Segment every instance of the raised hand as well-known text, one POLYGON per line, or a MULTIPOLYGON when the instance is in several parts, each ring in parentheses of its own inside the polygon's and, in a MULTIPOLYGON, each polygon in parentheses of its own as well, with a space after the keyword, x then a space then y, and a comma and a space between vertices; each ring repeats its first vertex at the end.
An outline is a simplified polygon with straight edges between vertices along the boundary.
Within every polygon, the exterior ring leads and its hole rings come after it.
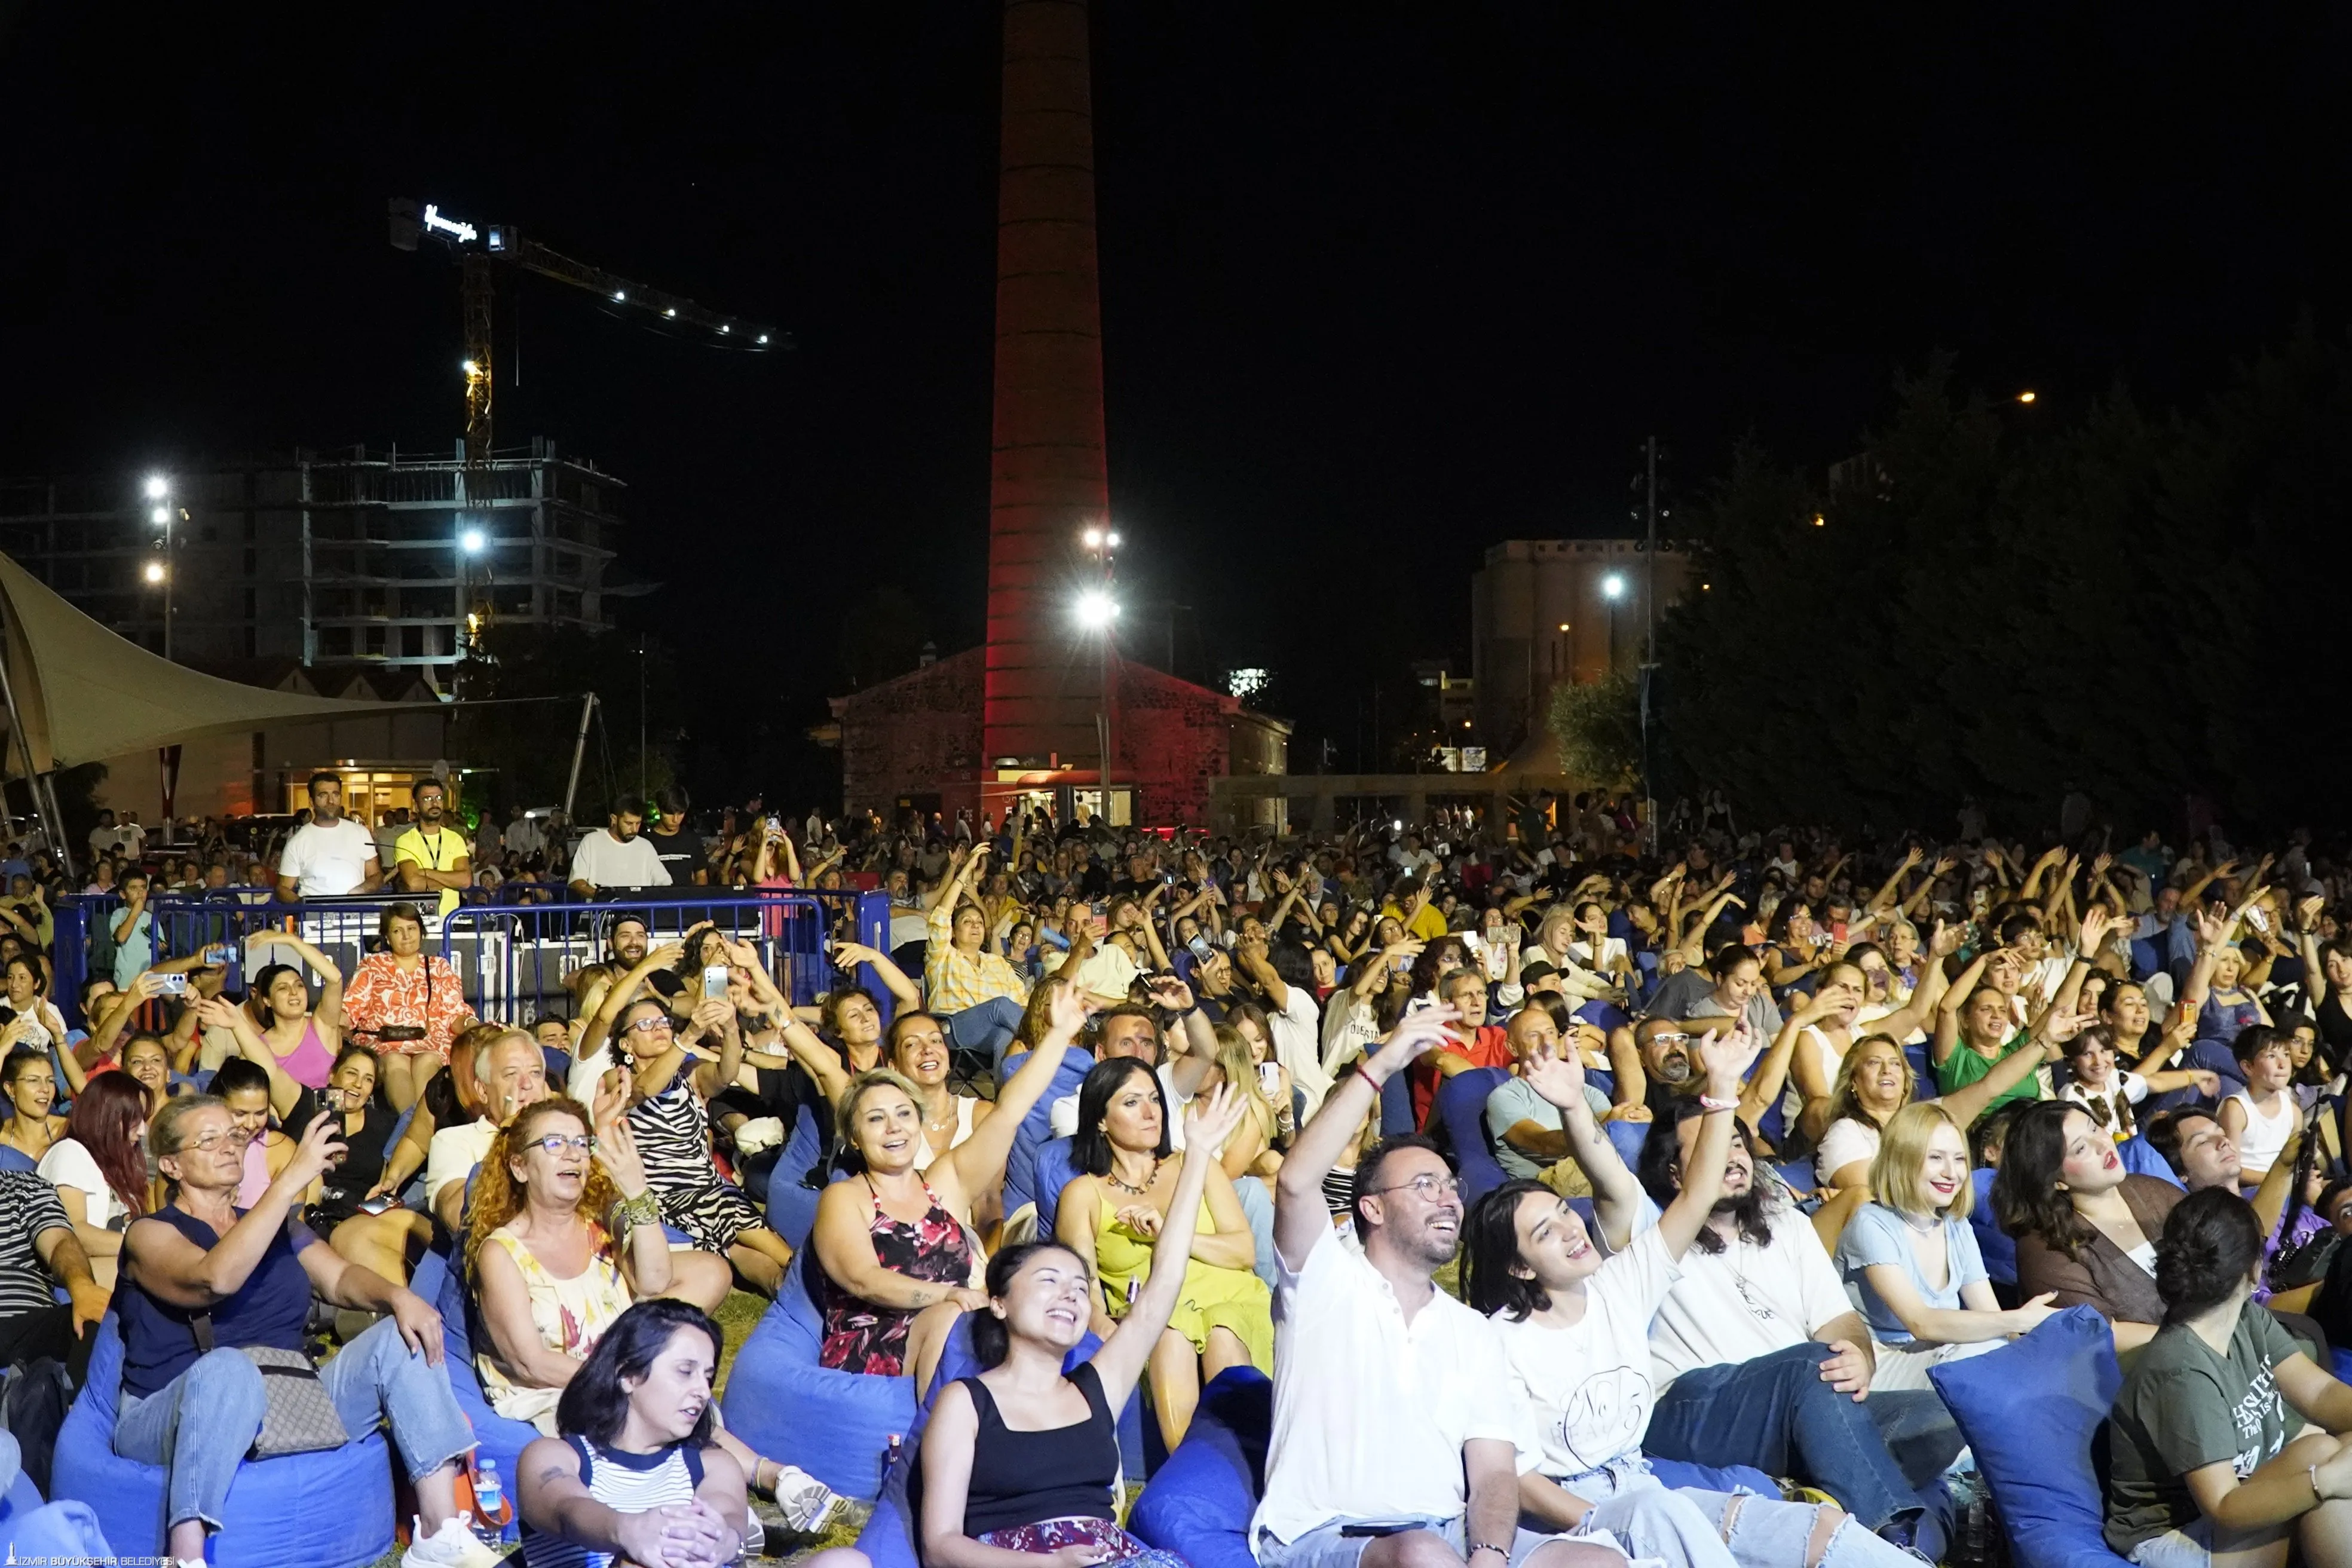
POLYGON ((2062 1047, 2096 1021, 2096 1011, 2061 1015, 2054 1011, 2044 1019, 2042 1034, 2046 1041, 2062 1047))
POLYGON ((1524 1079, 1548 1103, 1565 1112, 1584 1104, 1585 1073, 1582 1066, 1572 1050, 1562 1056, 1541 1055, 1529 1058, 1521 1068, 1524 1079))
POLYGON ((1448 1026, 1459 1020, 1459 1011, 1449 1005, 1440 1005, 1405 1014, 1372 1057, 1370 1066, 1376 1076, 1382 1080, 1451 1038, 1448 1026))
POLYGON ((1054 993, 1048 1004, 1047 1019, 1050 1032, 1073 1040, 1084 1026, 1088 1009, 1083 994, 1075 982, 1055 982, 1054 993))
POLYGON ((1761 1037, 1752 1035, 1743 1021, 1727 1036, 1710 1033, 1700 1036, 1691 1050, 1704 1076, 1706 1091, 1717 1098, 1736 1098, 1746 1077, 1764 1048, 1761 1037))
POLYGON ((278 1180, 298 1194, 340 1162, 348 1151, 341 1140, 344 1131, 339 1118, 323 1115, 313 1118, 298 1143, 296 1152, 278 1180))
POLYGON ((1938 919, 1933 924, 1929 945, 1930 953, 1938 958, 1948 957, 1958 950, 1963 933, 1962 928, 1947 924, 1938 919))
POLYGON ((2086 961, 2098 952, 2105 937, 2115 923, 2104 906, 2095 904, 2083 918, 2080 929, 2080 953, 2086 961))
POLYGON ((1246 1110, 1244 1097, 1230 1084, 1222 1084, 1210 1094, 1196 1096, 1187 1108, 1184 1118, 1185 1147, 1213 1154, 1221 1149, 1239 1125, 1246 1110))
POLYGON ((632 1198, 647 1190, 649 1184, 636 1146, 625 1117, 615 1115, 608 1121, 599 1123, 595 1130, 594 1162, 604 1169, 623 1198, 632 1198))
POLYGON ((1146 990, 1155 1002, 1165 1008, 1181 1013, 1189 1013, 1196 1005, 1192 990, 1173 973, 1150 976, 1146 982, 1146 990))

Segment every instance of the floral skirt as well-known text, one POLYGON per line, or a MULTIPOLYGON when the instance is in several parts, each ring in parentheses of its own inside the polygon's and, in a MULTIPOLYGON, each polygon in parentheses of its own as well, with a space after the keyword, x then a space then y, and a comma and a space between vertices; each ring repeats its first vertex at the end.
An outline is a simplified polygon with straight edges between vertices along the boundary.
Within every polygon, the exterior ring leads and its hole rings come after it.
POLYGON ((987 1532, 976 1538, 982 1544, 1030 1554, 1049 1555, 1072 1545, 1089 1545, 1107 1549, 1109 1554, 1104 1561, 1142 1568, 1188 1568, 1177 1554, 1149 1548, 1108 1520, 1073 1516, 987 1532))

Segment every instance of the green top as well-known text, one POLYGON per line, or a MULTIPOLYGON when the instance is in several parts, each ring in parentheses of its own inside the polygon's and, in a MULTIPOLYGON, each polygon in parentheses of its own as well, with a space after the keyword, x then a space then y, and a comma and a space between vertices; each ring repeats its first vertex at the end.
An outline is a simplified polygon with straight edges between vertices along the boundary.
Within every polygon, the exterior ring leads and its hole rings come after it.
POLYGON ((2265 1309, 2249 1302, 2242 1310, 2224 1358, 2184 1325, 2167 1325, 2143 1348, 2118 1394, 2109 1422, 2112 1453, 2103 1533, 2111 1549, 2126 1557, 2146 1540, 2193 1523, 2201 1514, 2183 1479, 2190 1472, 2213 1463, 2229 1462, 2241 1481, 2282 1450, 2305 1425, 2278 1390, 2273 1369, 2303 1349, 2265 1309))
MULTIPOLYGON (((2031 1044, 2030 1031, 2021 1030, 2005 1044, 1997 1057, 1986 1058, 1963 1041, 1958 1042, 1946 1060, 1935 1068, 1939 1094, 1948 1094, 1987 1077, 2000 1061, 2031 1044)), ((1986 1109, 1986 1113, 2012 1102, 2038 1100, 2042 1098, 2039 1068, 2024 1077, 2018 1084, 1994 1099, 1986 1109)))

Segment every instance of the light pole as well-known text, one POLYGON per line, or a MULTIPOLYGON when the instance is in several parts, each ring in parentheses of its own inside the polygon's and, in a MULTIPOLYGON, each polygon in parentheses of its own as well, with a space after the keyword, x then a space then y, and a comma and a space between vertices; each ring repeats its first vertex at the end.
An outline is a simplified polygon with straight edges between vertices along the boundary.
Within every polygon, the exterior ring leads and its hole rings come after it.
POLYGON ((1617 606, 1625 591, 1625 581, 1622 574, 1612 572, 1602 580, 1601 590, 1608 605, 1607 656, 1608 674, 1612 677, 1616 671, 1615 643, 1614 632, 1617 606))
POLYGON ((483 554, 489 544, 486 531, 478 526, 461 527, 457 539, 459 608, 467 633, 468 653, 478 650, 480 624, 471 595, 474 560, 483 554))
POLYGON ((1115 713, 1115 624, 1119 609, 1112 592, 1115 572, 1115 554, 1122 541, 1118 531, 1100 526, 1088 526, 1080 535, 1080 544, 1096 566, 1097 585, 1080 592, 1074 609, 1080 626, 1101 637, 1101 690, 1097 726, 1101 772, 1100 814, 1103 826, 1113 826, 1112 807, 1115 713))
POLYGON ((174 607, 174 574, 171 569, 173 563, 173 511, 171 482, 166 476, 159 473, 148 477, 143 490, 151 504, 150 521, 161 529, 160 542, 162 560, 150 560, 142 575, 150 584, 160 584, 163 589, 163 656, 169 661, 173 656, 173 626, 174 607))

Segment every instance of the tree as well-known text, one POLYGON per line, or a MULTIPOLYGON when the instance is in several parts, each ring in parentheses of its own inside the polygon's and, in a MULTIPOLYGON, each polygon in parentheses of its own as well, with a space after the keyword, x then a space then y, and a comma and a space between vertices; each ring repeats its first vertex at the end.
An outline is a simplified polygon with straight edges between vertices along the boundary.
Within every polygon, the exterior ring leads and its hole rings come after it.
POLYGON ((1610 790, 1636 783, 1642 758, 1639 685, 1635 677, 1614 670, 1596 682, 1558 684, 1553 689, 1547 724, 1558 742, 1563 768, 1576 778, 1610 790))

